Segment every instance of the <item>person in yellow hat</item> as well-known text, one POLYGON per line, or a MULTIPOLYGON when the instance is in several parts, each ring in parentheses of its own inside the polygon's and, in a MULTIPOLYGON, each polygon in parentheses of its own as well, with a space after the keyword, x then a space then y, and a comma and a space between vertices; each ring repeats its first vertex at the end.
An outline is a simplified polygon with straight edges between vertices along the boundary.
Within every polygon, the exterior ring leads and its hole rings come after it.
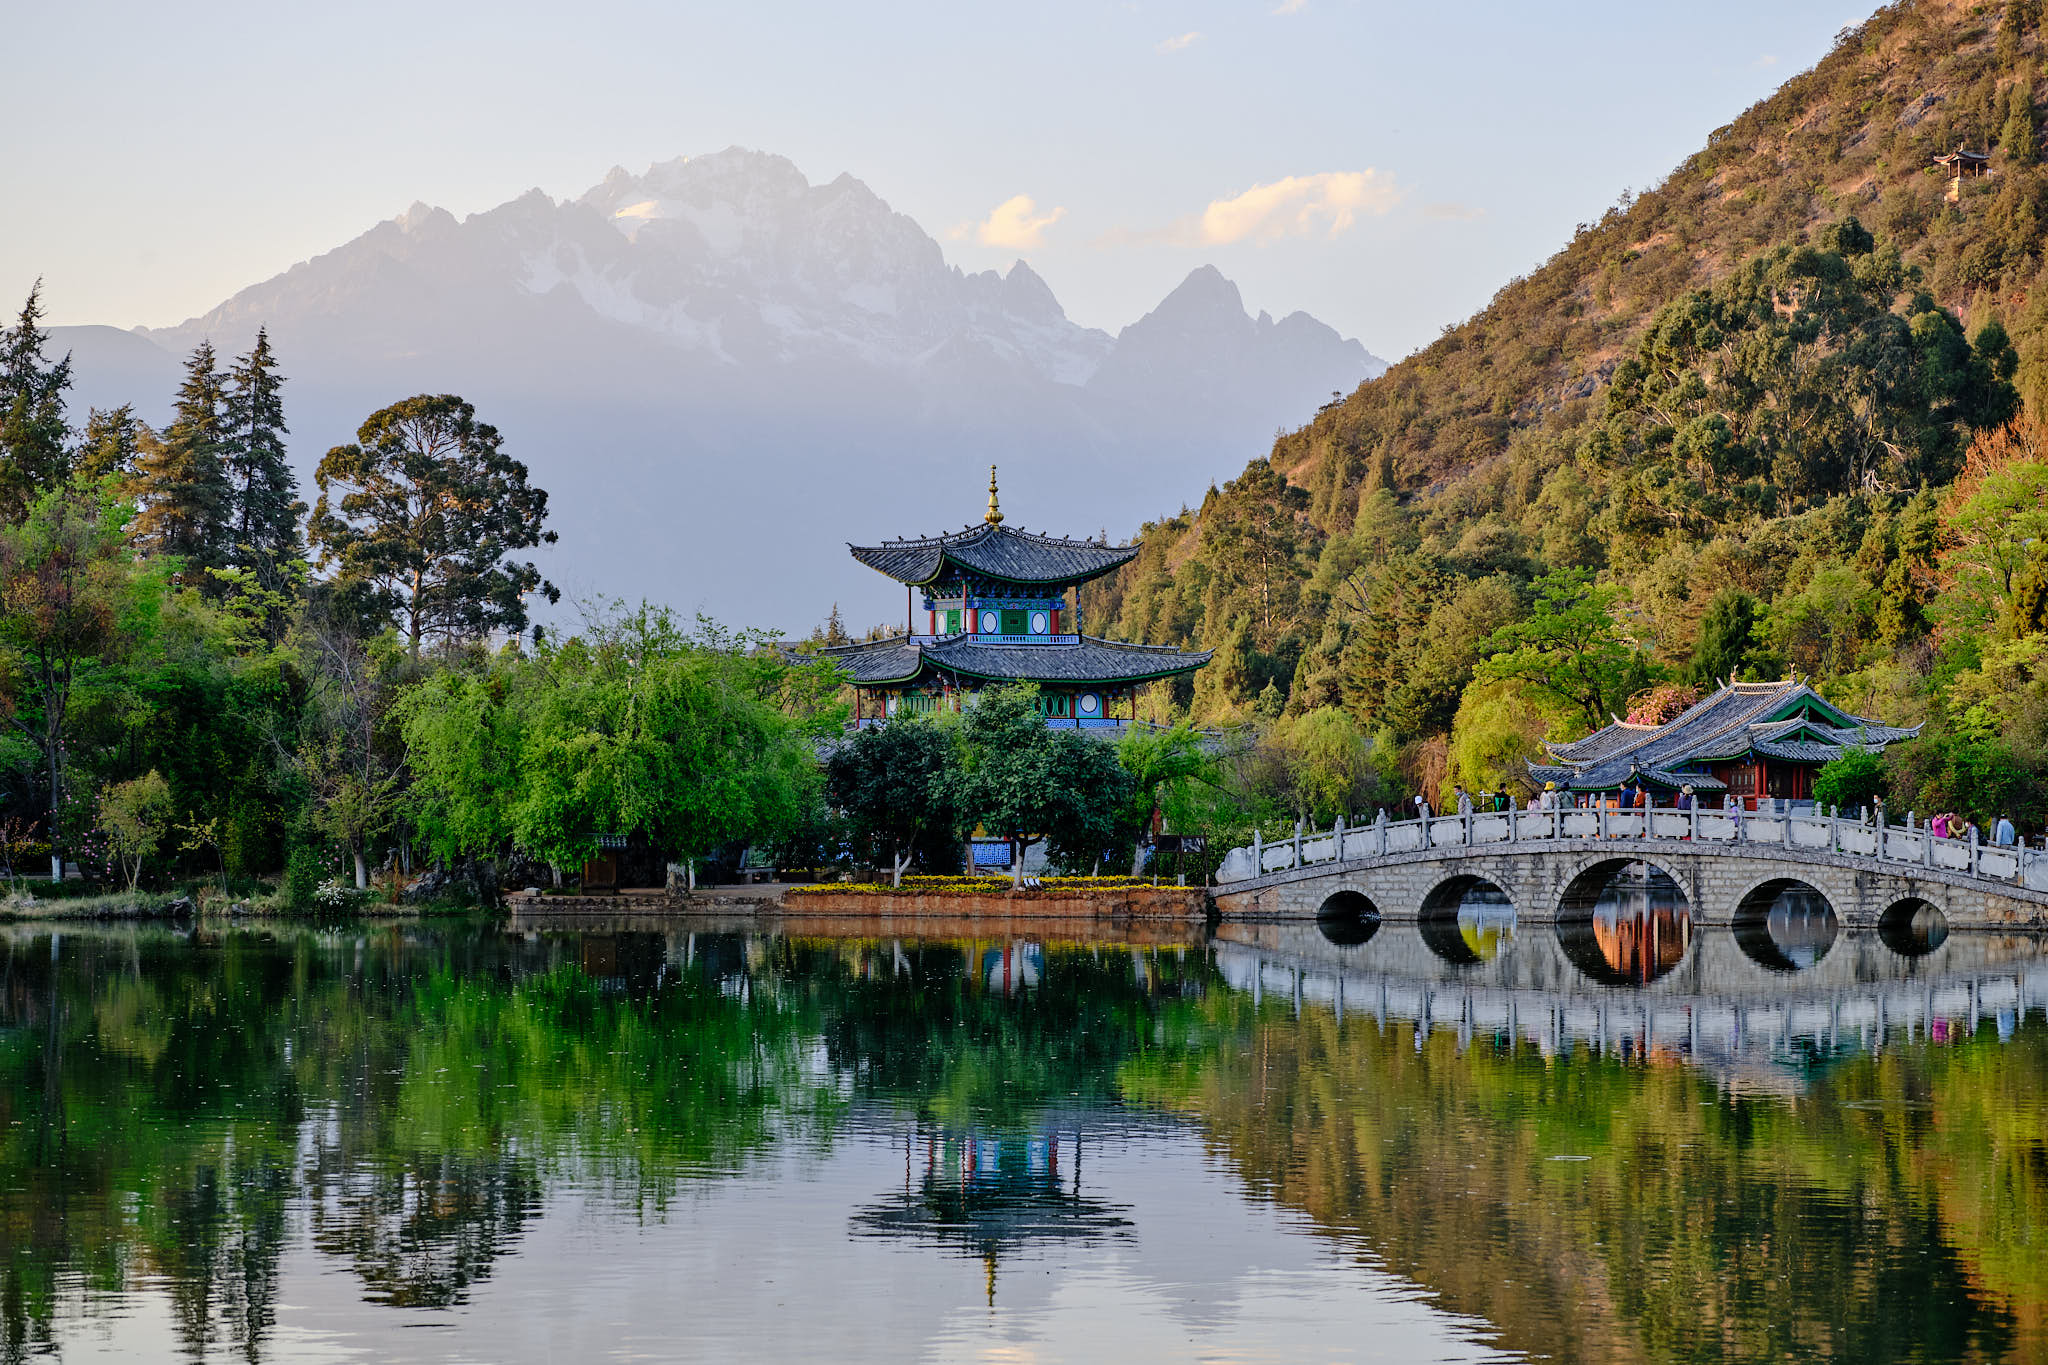
POLYGON ((1557 808, 1556 784, 1553 780, 1545 783, 1544 789, 1540 803, 1540 810, 1553 810, 1557 808))

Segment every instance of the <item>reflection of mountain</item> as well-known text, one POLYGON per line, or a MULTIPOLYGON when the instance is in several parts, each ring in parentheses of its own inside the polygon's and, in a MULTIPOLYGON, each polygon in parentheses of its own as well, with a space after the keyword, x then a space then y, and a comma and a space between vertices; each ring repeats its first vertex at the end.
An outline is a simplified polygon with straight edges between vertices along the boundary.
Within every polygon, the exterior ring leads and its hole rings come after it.
POLYGON ((1359 345, 1304 314, 1248 316, 1236 286, 1205 265, 1118 337, 1074 323, 1028 264, 970 275, 948 265, 937 242, 848 174, 815 186, 787 159, 737 148, 611 175, 579 198, 558 202, 537 191, 462 220, 423 203, 179 326, 140 335, 60 328, 56 344, 79 350, 80 407, 133 401, 148 419, 162 420, 175 386, 175 360, 203 337, 234 354, 266 323, 283 364, 295 459, 303 475, 374 408, 414 392, 458 391, 475 402, 552 496, 558 580, 710 607, 727 619, 809 625, 847 591, 873 604, 847 615, 863 623, 892 601, 882 585, 846 578, 840 546, 862 524, 871 534, 947 526, 975 512, 976 469, 1000 461, 1015 514, 1053 530, 1130 529, 1155 512, 1160 487, 1194 488, 1232 474, 1284 424, 1386 368, 1359 345))

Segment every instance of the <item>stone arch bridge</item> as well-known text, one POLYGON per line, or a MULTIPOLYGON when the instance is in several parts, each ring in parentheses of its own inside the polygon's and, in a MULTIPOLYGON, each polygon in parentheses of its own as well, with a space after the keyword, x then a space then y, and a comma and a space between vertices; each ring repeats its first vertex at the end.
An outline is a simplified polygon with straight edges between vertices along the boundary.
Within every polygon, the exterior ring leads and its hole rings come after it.
POLYGON ((1934 836, 1924 828, 1872 825, 1819 813, 1575 810, 1447 816, 1298 833, 1286 841, 1231 850, 1219 872, 1213 899, 1223 919, 1312 919, 1336 906, 1371 911, 1383 920, 1424 920, 1455 908, 1470 887, 1489 885, 1505 898, 1519 924, 1555 922, 1588 913, 1587 889, 1604 883, 1620 865, 1645 864, 1675 882, 1696 928, 1731 924, 1787 883, 1817 891, 1845 928, 1875 928, 1931 905, 1954 928, 2048 928, 2048 850, 2000 847, 1934 836))

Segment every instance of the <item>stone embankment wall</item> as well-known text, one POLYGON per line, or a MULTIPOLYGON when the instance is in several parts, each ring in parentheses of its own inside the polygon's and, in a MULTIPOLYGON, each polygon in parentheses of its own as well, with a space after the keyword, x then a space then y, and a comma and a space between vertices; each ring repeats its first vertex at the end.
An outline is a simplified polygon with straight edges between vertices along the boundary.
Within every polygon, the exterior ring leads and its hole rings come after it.
POLYGON ((984 894, 898 894, 808 893, 787 898, 781 908, 788 913, 964 919, 1125 920, 1203 921, 1208 915, 1207 892, 1201 887, 1125 887, 1084 892, 1046 889, 984 894))

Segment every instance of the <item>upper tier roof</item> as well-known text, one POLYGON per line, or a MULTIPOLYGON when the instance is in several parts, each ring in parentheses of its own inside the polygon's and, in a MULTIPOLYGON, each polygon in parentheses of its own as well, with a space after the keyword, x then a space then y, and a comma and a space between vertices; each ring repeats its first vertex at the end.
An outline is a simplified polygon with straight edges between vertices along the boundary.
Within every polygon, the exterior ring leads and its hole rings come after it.
POLYGON ((871 547, 849 545, 850 552, 859 561, 901 582, 915 586, 931 585, 961 573, 1022 585, 1043 586, 1075 584, 1094 579, 1130 561, 1139 553, 1136 545, 1117 547, 1100 542, 1051 537, 984 522, 967 529, 939 537, 894 541, 871 547))

